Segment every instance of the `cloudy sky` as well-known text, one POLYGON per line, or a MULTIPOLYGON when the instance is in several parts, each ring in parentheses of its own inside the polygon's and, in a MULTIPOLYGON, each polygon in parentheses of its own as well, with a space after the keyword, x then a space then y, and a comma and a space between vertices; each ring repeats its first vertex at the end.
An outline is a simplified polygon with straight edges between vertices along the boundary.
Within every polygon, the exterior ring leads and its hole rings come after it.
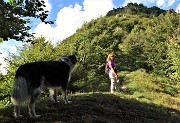
MULTIPOLYGON (((45 9, 49 11, 48 21, 49 20, 55 20, 55 24, 51 25, 45 24, 37 20, 32 20, 32 32, 36 33, 35 35, 36 37, 40 36, 44 36, 47 40, 49 40, 54 44, 56 44, 62 41, 62 40, 75 33, 77 28, 80 28, 83 24, 83 23, 99 17, 100 16, 104 16, 110 10, 124 6, 125 6, 130 2, 137 3, 141 3, 149 7, 156 6, 162 9, 173 9, 177 11, 179 10, 180 12, 180 0, 44 0, 46 4, 46 8, 45 9)), ((9 51, 10 52, 15 53, 17 50, 17 46, 20 46, 21 44, 20 42, 12 41, 5 41, 2 43, 0 43, 0 52, 2 52, 2 54, 0 54, 0 63, 3 64, 0 68, 1 71, 4 71, 3 68, 5 65, 3 59, 3 58, 7 56, 9 51)))

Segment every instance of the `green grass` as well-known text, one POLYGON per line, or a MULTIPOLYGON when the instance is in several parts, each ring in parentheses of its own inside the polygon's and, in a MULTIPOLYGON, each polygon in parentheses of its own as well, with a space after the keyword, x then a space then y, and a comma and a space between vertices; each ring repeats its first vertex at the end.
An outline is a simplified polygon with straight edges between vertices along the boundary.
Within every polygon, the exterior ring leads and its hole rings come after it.
POLYGON ((180 87, 178 90, 179 85, 171 85, 171 86, 164 83, 159 82, 156 78, 155 76, 147 74, 144 70, 137 70, 137 71, 130 73, 128 77, 126 78, 125 87, 126 85, 126 90, 125 90, 127 95, 131 95, 131 97, 136 99, 142 101, 153 103, 157 105, 161 105, 165 107, 167 107, 178 110, 180 111, 180 92, 179 94, 180 87))
POLYGON ((37 100, 36 110, 37 114, 41 114, 43 116, 38 119, 29 119, 27 112, 27 106, 22 106, 22 115, 25 117, 18 119, 14 119, 12 115, 12 106, 0 109, 0 121, 4 123, 7 122, 7 123, 22 122, 22 123, 29 122, 58 122, 62 122, 81 123, 79 122, 86 123, 97 123, 95 122, 102 123, 110 123, 131 122, 135 123, 148 122, 174 122, 180 121, 180 111, 156 105, 152 103, 148 103, 142 102, 136 99, 130 98, 126 95, 122 93, 115 93, 115 94, 96 92, 98 93, 80 93, 69 96, 74 103, 65 105, 59 96, 60 103, 53 105, 48 98, 37 100))

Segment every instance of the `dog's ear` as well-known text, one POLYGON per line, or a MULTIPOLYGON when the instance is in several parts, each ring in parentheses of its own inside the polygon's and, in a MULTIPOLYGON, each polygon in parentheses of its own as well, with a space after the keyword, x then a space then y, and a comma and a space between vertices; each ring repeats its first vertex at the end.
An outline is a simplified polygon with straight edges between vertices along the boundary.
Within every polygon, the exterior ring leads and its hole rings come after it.
POLYGON ((75 58, 77 57, 74 55, 70 55, 75 58))
POLYGON ((72 55, 68 57, 72 60, 70 61, 75 64, 77 61, 77 59, 75 55, 72 55))

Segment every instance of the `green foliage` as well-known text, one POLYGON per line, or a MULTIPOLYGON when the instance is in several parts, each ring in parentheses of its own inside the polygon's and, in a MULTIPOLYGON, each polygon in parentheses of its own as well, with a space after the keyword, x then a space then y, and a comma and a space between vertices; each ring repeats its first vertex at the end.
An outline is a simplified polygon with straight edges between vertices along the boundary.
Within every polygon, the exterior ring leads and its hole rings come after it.
POLYGON ((166 85, 165 87, 164 85, 164 93, 171 94, 169 95, 176 96, 178 93, 179 88, 174 88, 176 87, 166 85))
POLYGON ((65 40, 54 49, 58 49, 59 53, 66 54, 77 54, 79 61, 78 68, 75 72, 77 76, 74 85, 80 85, 82 91, 87 91, 104 90, 102 88, 106 88, 108 79, 104 82, 104 67, 106 63, 106 58, 108 53, 113 52, 116 54, 116 61, 118 64, 118 70, 125 70, 133 71, 138 69, 143 68, 150 72, 154 73, 161 76, 168 77, 173 80, 177 82, 179 77, 178 70, 179 69, 178 64, 179 58, 177 48, 173 50, 167 50, 169 46, 169 49, 175 46, 169 44, 170 37, 176 37, 176 40, 178 40, 179 19, 179 14, 175 13, 171 11, 167 11, 167 13, 150 19, 145 17, 140 17, 137 15, 133 15, 129 14, 123 15, 119 14, 119 16, 101 17, 88 23, 85 23, 81 28, 77 30, 75 34, 65 40), (172 51, 176 57, 173 61, 172 51), (76 73, 81 73, 79 75, 76 73), (99 87, 102 87, 100 90, 99 87))
POLYGON ((162 105, 166 107, 170 107, 175 109, 178 107, 179 101, 179 94, 180 96, 179 89, 180 85, 179 83, 175 85, 170 85, 168 81, 169 81, 168 79, 164 78, 160 78, 155 75, 149 74, 143 69, 139 69, 139 70, 132 72, 126 77, 125 82, 125 87, 124 91, 128 94, 133 96, 132 97, 137 99, 138 100, 147 102, 151 103, 155 103, 158 105, 162 105), (177 103, 172 103, 175 102, 177 103))
POLYGON ((13 78, 7 75, 6 76, 2 75, 0 75, 0 102, 1 100, 0 106, 0 108, 2 104, 3 108, 5 106, 7 106, 11 103, 10 102, 9 98, 11 93, 11 88, 10 90, 11 86, 11 81, 13 78))
POLYGON ((108 16, 112 16, 120 14, 118 13, 128 14, 132 14, 132 15, 136 14, 142 17, 148 17, 150 18, 155 16, 155 17, 160 15, 160 14, 165 12, 166 11, 155 6, 148 8, 142 4, 132 3, 128 3, 127 6, 120 8, 114 9, 108 12, 107 15, 108 16))
POLYGON ((168 70, 169 70, 168 73, 168 74, 172 81, 176 82, 180 82, 180 49, 179 51, 180 45, 180 40, 179 35, 180 31, 180 27, 178 27, 178 29, 174 33, 172 37, 168 42, 167 51, 168 49, 168 57, 170 65, 168 66, 170 66, 168 70))
MULTIPOLYGON (((145 22, 142 18, 138 24, 139 25, 135 25, 131 32, 126 37, 123 41, 124 42, 118 46, 131 57, 131 64, 135 64, 136 68, 142 67, 146 69, 151 71, 152 70, 157 74, 163 76, 169 76, 174 77, 171 75, 175 72, 172 73, 172 69, 176 68, 177 69, 173 71, 178 71, 179 66, 178 68, 177 62, 176 62, 176 66, 171 64, 174 62, 172 56, 168 56, 173 53, 178 54, 177 47, 175 47, 169 44, 170 40, 176 40, 176 42, 179 40, 177 34, 178 31, 180 26, 179 19, 179 14, 175 13, 168 12, 167 14, 163 15, 160 16, 154 19, 149 20, 145 22), (173 37, 175 38, 170 38, 173 37), (173 49, 171 48, 174 47, 173 49)), ((175 55, 175 61, 176 61, 180 60, 179 59, 178 55, 175 55)), ((177 73, 173 74, 177 77, 177 73)))
POLYGON ((54 23, 51 21, 45 21, 48 15, 48 11, 46 11, 44 10, 45 2, 42 0, 41 1, 37 0, 10 0, 7 2, 6 2, 3 0, 1 0, 0 3, 0 9, 1 7, 0 16, 0 29, 1 29, 0 33, 0 37, 5 41, 9 40, 10 39, 14 39, 18 41, 31 41, 32 33, 28 32, 31 28, 29 25, 30 23, 30 18, 37 18, 46 23, 54 23))
POLYGON ((152 81, 155 81, 154 77, 146 73, 145 69, 140 69, 138 70, 133 72, 128 76, 127 81, 127 89, 129 90, 126 90, 133 93, 137 91, 138 92, 148 92, 146 91, 150 92, 155 90, 157 91, 161 91, 160 85, 159 87, 157 83, 152 83, 152 81))
POLYGON ((14 54, 9 54, 9 56, 6 60, 8 64, 7 67, 8 74, 12 73, 13 76, 15 74, 15 72, 19 66, 25 63, 37 61, 43 61, 52 59, 57 58, 56 55, 56 53, 54 53, 54 49, 52 44, 48 42, 47 43, 43 37, 39 37, 41 38, 35 39, 30 43, 24 43, 23 48, 22 46, 19 50, 19 54, 18 55, 14 54))
POLYGON ((3 40, 4 39, 0 38, 0 42, 3 42, 3 40))
MULTIPOLYGON (((85 23, 82 27, 77 30, 75 34, 69 37, 56 46, 46 42, 44 38, 35 39, 30 43, 26 44, 20 49, 18 55, 12 54, 7 59, 8 65, 7 69, 8 73, 0 83, 6 82, 7 86, 0 87, 5 92, 0 96, 2 96, 10 92, 10 89, 16 69, 22 64, 29 62, 56 59, 60 56, 76 54, 78 62, 72 76, 70 87, 76 91, 81 92, 109 91, 110 83, 108 77, 104 72, 104 69, 106 62, 107 55, 112 52, 116 54, 116 61, 120 79, 122 82, 125 75, 120 73, 124 72, 133 72, 127 82, 128 90, 138 97, 143 97, 147 96, 147 100, 152 100, 159 97, 158 93, 162 93, 165 97, 164 101, 170 102, 168 99, 170 95, 174 96, 178 96, 179 91, 180 73, 180 50, 179 52, 180 44, 180 14, 170 10, 165 12, 164 14, 159 14, 163 11, 153 6, 150 11, 142 5, 133 4, 129 4, 128 11, 138 8, 135 15, 122 13, 119 13, 114 16, 109 16, 101 17, 95 20, 91 20, 89 23, 85 23), (152 13, 152 16, 148 16, 141 14, 142 10, 146 12, 143 14, 152 13), (149 96, 147 92, 151 93, 153 90, 154 97, 149 96), (157 79, 158 77, 164 79, 157 79)), ((160 104, 164 102, 158 100, 160 104)))
MULTIPOLYGON (((85 81, 84 85, 82 82, 82 87, 86 87, 81 89, 82 91, 86 90, 87 91, 96 91, 100 89, 99 86, 106 85, 107 81, 104 81, 104 66, 106 63, 106 58, 108 53, 113 52, 121 52, 118 48, 118 43, 120 43, 122 37, 125 32, 120 28, 119 21, 118 19, 110 18, 109 22, 109 18, 103 17, 105 18, 100 18, 97 20, 93 20, 89 23, 83 25, 81 29, 77 30, 77 33, 65 40, 59 45, 55 48, 61 50, 61 54, 63 52, 67 53, 67 52, 76 54, 78 57, 79 61, 78 70, 80 71, 76 71, 74 72, 81 73, 78 78, 83 78, 85 81), (64 43, 65 44, 66 42, 66 46, 71 47, 69 48, 65 47, 64 43), (85 88, 88 88, 88 90, 86 89, 85 88)), ((119 55, 121 54, 116 54, 119 55)))

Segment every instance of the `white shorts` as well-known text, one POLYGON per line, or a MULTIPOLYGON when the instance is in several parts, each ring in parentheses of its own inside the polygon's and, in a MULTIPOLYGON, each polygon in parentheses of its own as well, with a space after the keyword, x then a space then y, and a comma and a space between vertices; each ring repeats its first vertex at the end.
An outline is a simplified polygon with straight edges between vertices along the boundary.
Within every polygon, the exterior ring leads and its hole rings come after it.
POLYGON ((115 78, 112 70, 109 70, 109 77, 110 79, 114 79, 115 78))

